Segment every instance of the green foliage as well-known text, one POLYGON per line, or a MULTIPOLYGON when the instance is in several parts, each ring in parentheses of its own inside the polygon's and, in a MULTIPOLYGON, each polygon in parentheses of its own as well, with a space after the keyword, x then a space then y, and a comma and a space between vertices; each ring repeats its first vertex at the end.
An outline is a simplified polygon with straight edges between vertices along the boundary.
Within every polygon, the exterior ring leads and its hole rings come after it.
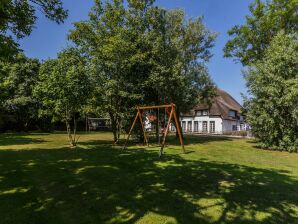
POLYGON ((48 60, 43 64, 41 66, 39 76, 40 81, 38 83, 35 87, 34 92, 35 96, 39 99, 43 106, 39 112, 41 116, 52 116, 54 121, 55 120, 65 121, 69 137, 70 143, 75 146, 77 141, 76 136, 76 129, 77 115, 81 112, 87 101, 90 95, 91 90, 90 77, 90 70, 87 65, 85 58, 83 58, 77 50, 73 48, 70 48, 60 52, 57 59, 48 60), (70 123, 73 119, 73 126, 74 136, 70 135, 71 129, 70 123))
POLYGON ((27 130, 30 124, 33 120, 37 118, 37 109, 39 105, 35 98, 31 95, 34 87, 38 80, 39 62, 37 59, 31 59, 26 57, 22 54, 18 54, 14 61, 15 62, 0 62, 0 95, 1 103, 0 107, 7 113, 14 115, 17 121, 18 125, 17 130, 27 130))
POLYGON ((199 96, 203 96, 202 92, 213 88, 206 88, 214 86, 208 75, 205 63, 211 58, 210 48, 213 46, 215 35, 205 28, 202 22, 202 18, 198 18, 185 21, 185 13, 181 10, 165 11, 161 9, 154 9, 153 17, 159 25, 146 34, 149 38, 147 45, 151 47, 151 54, 149 62, 153 67, 148 71, 148 75, 144 81, 146 87, 153 92, 153 97, 144 101, 148 103, 159 104, 169 103, 173 102, 178 105, 181 111, 186 112, 190 110, 199 100, 199 96))
POLYGON ((243 65, 247 65, 263 58, 265 49, 269 46, 271 41, 278 32, 282 30, 286 33, 298 32, 298 15, 297 11, 298 7, 298 0, 278 0, 266 1, 256 0, 250 7, 251 16, 246 16, 246 25, 235 26, 227 33, 233 38, 227 42, 225 48, 224 47, 225 56, 230 57, 235 57, 240 60, 243 65))
POLYGON ((116 0, 103 3, 97 0, 89 16, 89 20, 75 23, 75 29, 70 32, 70 39, 78 45, 91 59, 97 71, 94 79, 99 87, 96 96, 98 105, 109 114, 113 128, 115 143, 118 139, 122 121, 130 117, 136 105, 140 104, 147 105, 167 103, 175 103, 186 110, 194 105, 200 91, 208 93, 207 88, 214 86, 208 75, 205 64, 211 56, 209 49, 213 46, 215 35, 211 33, 204 26, 201 18, 187 21, 184 19, 185 15, 181 10, 167 11, 153 5, 154 1, 141 1, 137 0, 129 1, 126 8, 122 0, 116 0))
POLYGON ((0 7, 0 59, 6 59, 12 57, 18 51, 18 44, 14 40, 14 38, 7 33, 12 33, 17 39, 30 35, 35 23, 36 19, 37 18, 35 14, 37 9, 43 12, 46 17, 58 23, 62 23, 67 16, 67 11, 63 9, 61 0, 28 0, 24 1, 20 0, 1 0, 0 7))
POLYGON ((297 35, 290 36, 280 32, 273 40, 269 48, 265 51, 264 58, 256 63, 248 70, 246 75, 247 85, 251 98, 246 100, 247 114, 247 118, 253 129, 253 133, 261 142, 263 147, 292 151, 298 151, 298 64, 298 48, 297 35))

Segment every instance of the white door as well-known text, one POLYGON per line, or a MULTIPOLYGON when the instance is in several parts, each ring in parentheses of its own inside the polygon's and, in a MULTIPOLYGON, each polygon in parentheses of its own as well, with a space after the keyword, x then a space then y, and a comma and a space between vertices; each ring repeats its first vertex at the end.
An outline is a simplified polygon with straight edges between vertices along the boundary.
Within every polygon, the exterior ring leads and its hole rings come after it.
POLYGON ((202 124, 202 130, 204 133, 208 132, 208 126, 207 128, 208 122, 207 121, 203 121, 202 124))
POLYGON ((188 132, 192 132, 192 121, 188 121, 188 125, 187 130, 188 132))
POLYGON ((194 121, 194 132, 198 132, 198 121, 194 121))
POLYGON ((209 128, 210 132, 210 133, 214 133, 215 131, 215 121, 210 121, 210 128, 209 126, 210 130, 209 128))
POLYGON ((182 121, 182 131, 185 132, 186 132, 186 121, 182 121))

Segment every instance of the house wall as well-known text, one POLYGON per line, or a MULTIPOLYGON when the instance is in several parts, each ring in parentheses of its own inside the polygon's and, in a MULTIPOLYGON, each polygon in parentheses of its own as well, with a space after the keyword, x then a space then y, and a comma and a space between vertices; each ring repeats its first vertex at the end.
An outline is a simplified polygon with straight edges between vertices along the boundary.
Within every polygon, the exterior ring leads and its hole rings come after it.
MULTIPOLYGON (((194 133, 195 131, 195 121, 198 121, 198 133, 203 133, 203 121, 207 121, 207 132, 210 133, 210 122, 213 121, 215 122, 215 132, 212 133, 218 134, 222 134, 223 132, 234 131, 233 129, 233 125, 235 125, 238 131, 242 130, 246 130, 246 125, 244 122, 242 126, 240 126, 240 121, 228 120, 224 120, 220 117, 199 116, 194 116, 196 117, 182 117, 180 118, 182 131, 188 133, 194 133), (183 122, 185 122, 185 130, 183 130, 183 122), (191 122, 191 128, 189 131, 189 122, 191 122)), ((153 129, 155 130, 149 120, 145 118, 144 124, 146 131, 153 129)), ((170 131, 175 131, 175 127, 173 123, 172 122, 170 129, 170 131)))
POLYGON ((228 131, 240 131, 247 130, 247 124, 244 122, 229 120, 223 120, 223 132, 228 131), (233 129, 233 126, 236 126, 236 130, 233 129), (242 126, 241 124, 242 122, 242 126))
POLYGON ((238 123, 237 121, 229 120, 223 120, 223 132, 228 131, 233 131, 233 126, 236 126, 238 131, 238 123))
MULTIPOLYGON (((210 121, 214 121, 215 123, 215 132, 213 133, 222 133, 222 118, 218 117, 200 116, 197 116, 193 117, 181 117, 181 127, 183 126, 183 122, 185 122, 186 126, 185 130, 182 130, 183 132, 194 132, 194 121, 198 121, 198 132, 203 132, 203 121, 207 121, 207 132, 210 132, 210 121), (191 130, 189 131, 188 130, 189 120, 191 123, 191 130)), ((174 129, 175 128, 172 128, 172 132, 174 129)))

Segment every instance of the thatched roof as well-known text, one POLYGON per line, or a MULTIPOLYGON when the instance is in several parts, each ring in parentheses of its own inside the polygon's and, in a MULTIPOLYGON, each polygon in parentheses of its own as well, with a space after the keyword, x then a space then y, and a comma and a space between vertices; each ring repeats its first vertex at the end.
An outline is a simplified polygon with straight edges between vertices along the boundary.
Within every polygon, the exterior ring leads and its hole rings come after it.
POLYGON ((207 104, 203 103, 196 105, 193 110, 188 113, 183 114, 183 116, 195 116, 195 112, 199 110, 209 110, 209 116, 220 116, 224 119, 234 119, 230 117, 229 116, 229 111, 232 110, 237 112, 238 117, 241 112, 241 105, 229 94, 225 91, 220 89, 217 89, 217 95, 213 100, 211 107, 207 104))

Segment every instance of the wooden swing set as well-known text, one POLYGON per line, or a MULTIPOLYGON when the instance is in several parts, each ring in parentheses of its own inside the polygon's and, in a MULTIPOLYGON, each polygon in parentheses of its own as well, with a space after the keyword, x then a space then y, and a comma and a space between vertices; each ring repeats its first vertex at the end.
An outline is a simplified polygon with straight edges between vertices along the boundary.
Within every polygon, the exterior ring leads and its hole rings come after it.
POLYGON ((165 129, 163 133, 163 137, 162 141, 159 155, 160 157, 162 156, 166 138, 167 134, 168 134, 172 119, 174 120, 177 130, 179 137, 180 143, 184 154, 186 152, 185 151, 182 134, 181 131, 176 112, 175 107, 176 109, 176 104, 170 104, 166 105, 148 106, 145 106, 137 107, 137 112, 129 132, 125 142, 125 144, 123 149, 126 149, 131 133, 139 117, 139 120, 141 124, 142 129, 144 138, 144 141, 148 147, 149 145, 148 138, 146 134, 145 128, 143 122, 142 116, 144 115, 144 110, 158 109, 163 108, 165 109, 165 113, 168 118, 167 124, 165 129))

